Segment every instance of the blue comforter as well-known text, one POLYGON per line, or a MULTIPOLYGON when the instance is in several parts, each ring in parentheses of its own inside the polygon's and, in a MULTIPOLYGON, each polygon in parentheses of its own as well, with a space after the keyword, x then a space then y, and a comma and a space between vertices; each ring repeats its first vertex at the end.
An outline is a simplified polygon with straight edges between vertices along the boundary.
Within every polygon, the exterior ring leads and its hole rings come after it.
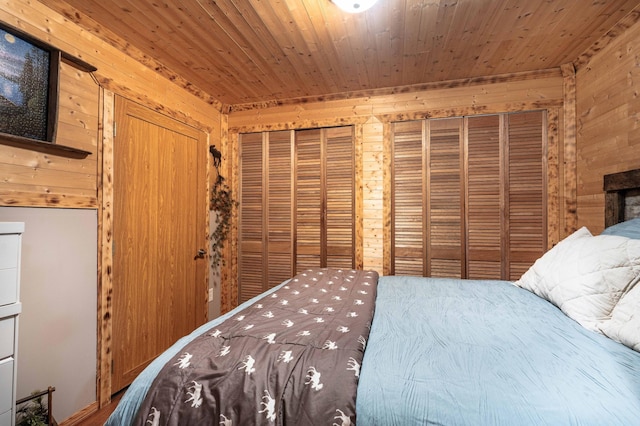
POLYGON ((635 425, 640 425, 640 354, 599 334, 586 330, 550 303, 527 291, 501 281, 470 281, 400 277, 384 277, 380 279, 376 312, 361 372, 356 409, 359 425, 376 425, 635 425))
MULTIPOLYGON (((387 276, 380 278, 375 315, 361 370, 356 403, 358 425, 599 425, 640 425, 640 354, 599 334, 586 330, 550 303, 529 292, 504 281, 481 281, 387 276)), ((188 341, 226 318, 229 314, 207 324, 179 342, 144 371, 132 385, 107 424, 126 425, 134 414, 157 370, 188 341)))

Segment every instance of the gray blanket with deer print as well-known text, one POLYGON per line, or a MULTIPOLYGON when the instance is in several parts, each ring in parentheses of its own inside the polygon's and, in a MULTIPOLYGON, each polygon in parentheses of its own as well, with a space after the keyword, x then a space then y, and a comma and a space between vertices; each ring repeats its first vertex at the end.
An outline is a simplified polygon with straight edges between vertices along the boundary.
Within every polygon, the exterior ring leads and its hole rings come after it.
POLYGON ((189 343, 162 370, 153 382, 137 415, 135 424, 142 426, 209 424, 214 425, 355 425, 355 403, 360 367, 374 312, 378 276, 377 272, 318 268, 299 274, 275 292, 242 310, 189 343))

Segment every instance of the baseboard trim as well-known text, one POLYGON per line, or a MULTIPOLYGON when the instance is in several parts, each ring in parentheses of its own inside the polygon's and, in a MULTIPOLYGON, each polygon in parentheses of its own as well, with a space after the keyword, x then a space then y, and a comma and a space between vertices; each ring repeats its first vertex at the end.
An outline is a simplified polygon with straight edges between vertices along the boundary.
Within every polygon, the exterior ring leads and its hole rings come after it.
POLYGON ((59 423, 59 426, 72 426, 77 425, 81 422, 97 412, 99 408, 97 400, 91 404, 83 409, 77 412, 67 419, 59 423))

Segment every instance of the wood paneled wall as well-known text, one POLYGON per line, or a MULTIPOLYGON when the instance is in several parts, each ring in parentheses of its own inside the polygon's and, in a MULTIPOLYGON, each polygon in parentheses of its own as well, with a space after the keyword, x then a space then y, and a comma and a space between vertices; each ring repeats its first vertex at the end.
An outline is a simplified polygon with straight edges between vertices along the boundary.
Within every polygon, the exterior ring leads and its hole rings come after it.
MULTIPOLYGON (((357 183, 357 190, 363 198, 363 235, 356 238, 363 238, 363 267, 383 272, 385 242, 390 237, 384 233, 389 229, 390 212, 386 208, 388 195, 384 189, 390 187, 388 180, 389 159, 385 155, 385 147, 390 141, 390 122, 429 117, 446 117, 541 109, 548 109, 553 117, 563 116, 562 109, 564 102, 564 79, 560 69, 554 69, 492 78, 449 82, 423 86, 412 91, 398 90, 383 93, 379 91, 366 96, 349 99, 325 99, 315 102, 285 104, 250 110, 231 110, 228 117, 230 143, 235 144, 237 134, 259 131, 333 126, 349 124, 355 125, 356 134, 362 134, 362 178, 357 183)), ((564 123, 553 120, 552 134, 559 146, 563 146, 564 123)), ((551 222, 562 227, 565 223, 563 206, 559 206, 551 222)), ((550 232, 550 244, 555 243, 564 232, 556 229, 550 232)), ((238 164, 237 153, 232 159, 232 163, 238 164)), ((222 310, 229 309, 233 305, 223 305, 222 310)), ((229 295, 225 300, 230 300, 234 297, 229 295)), ((234 179, 231 185, 238 185, 234 179)), ((561 200, 564 191, 560 189, 561 200)))
MULTIPOLYGON (((567 208, 575 204, 570 172, 565 176, 564 162, 572 161, 571 142, 572 125, 577 123, 577 199, 578 225, 586 225, 597 233, 604 225, 602 178, 604 174, 640 167, 640 102, 636 93, 640 78, 635 56, 640 46, 639 14, 632 14, 604 37, 591 53, 579 59, 575 76, 570 75, 570 68, 543 70, 483 79, 464 80, 345 95, 335 98, 288 102, 251 109, 231 107, 228 114, 221 113, 219 104, 206 97, 195 95, 181 77, 164 68, 158 73, 136 49, 130 46, 124 52, 92 35, 76 24, 87 18, 70 13, 66 15, 55 13, 41 3, 22 0, 0 0, 0 21, 5 22, 70 53, 97 67, 93 74, 86 74, 66 64, 62 66, 58 139, 60 143, 92 152, 86 159, 72 159, 49 153, 0 145, 0 168, 7 171, 0 181, 0 205, 102 208, 100 189, 109 190, 109 182, 101 183, 102 176, 109 178, 110 163, 102 155, 111 156, 111 131, 102 127, 111 122, 112 109, 109 100, 116 93, 210 133, 210 145, 216 145, 223 151, 225 172, 237 192, 237 133, 345 125, 354 125, 357 143, 362 151, 361 171, 356 186, 362 205, 363 234, 356 237, 362 241, 363 267, 383 271, 385 242, 390 216, 385 203, 389 161, 385 154, 390 138, 390 122, 419 118, 456 116, 541 109, 548 109, 558 127, 550 133, 559 149, 557 160, 560 165, 557 183, 563 204, 557 207, 553 241, 561 238, 574 226, 567 208), (572 112, 566 110, 567 91, 575 82, 576 123, 572 122, 572 112)), ((223 272, 222 309, 232 308, 234 286, 235 264, 233 260, 223 272)), ((235 229, 228 250, 235 251, 235 229)), ((109 232, 106 228, 102 233, 105 244, 109 232)), ((103 217, 100 224, 109 227, 109 222, 103 217)))
MULTIPOLYGON (((97 71, 87 74, 65 63, 61 68, 60 102, 57 143, 91 152, 85 159, 70 158, 48 149, 38 151, 11 145, 0 144, 0 206, 25 206, 97 209, 98 213, 99 257, 97 280, 99 289, 97 310, 98 322, 98 369, 97 373, 98 401, 90 407, 74 407, 77 412, 64 424, 74 424, 110 399, 110 354, 112 272, 111 253, 113 202, 113 102, 115 93, 207 133, 210 145, 217 145, 226 158, 226 140, 223 136, 225 118, 220 110, 220 104, 210 98, 194 92, 189 83, 166 68, 151 63, 132 46, 122 51, 85 30, 76 23, 89 18, 71 12, 61 15, 39 2, 24 0, 0 0, 0 21, 19 29, 96 67, 97 71)), ((94 31, 101 33, 101 26, 89 24, 94 31)), ((48 353, 42 352, 42 362, 46 362, 48 353)), ((71 405, 77 402, 67 401, 71 405)))
POLYGON ((631 14, 610 31, 597 45, 598 49, 591 55, 584 55, 576 73, 577 154, 577 174, 579 178, 577 186, 578 226, 586 226, 594 233, 598 233, 604 229, 604 207, 603 176, 612 173, 640 168, 640 100, 638 89, 640 85, 640 68, 638 64, 638 52, 640 48, 640 12, 631 14))
POLYGON ((56 206, 74 208, 93 208, 97 207, 98 157, 98 132, 99 88, 91 74, 81 71, 66 63, 62 63, 60 71, 60 93, 57 129, 57 144, 88 151, 92 154, 84 158, 74 158, 48 148, 36 151, 28 146, 19 147, 0 144, 0 166, 3 170, 3 175, 0 181, 0 205, 19 206, 56 206))
MULTIPOLYGON (((46 149, 40 151, 0 144, 0 167, 4 171, 0 180, 0 206, 31 206, 77 208, 98 208, 98 192, 101 176, 102 126, 105 119, 102 115, 101 94, 103 90, 119 94, 211 134, 211 143, 220 145, 220 113, 218 104, 209 99, 195 96, 187 90, 188 83, 182 87, 172 81, 170 76, 162 75, 85 31, 65 17, 60 15, 38 2, 2 0, 0 10, 0 20, 87 62, 99 69, 93 73, 85 73, 64 62, 61 67, 60 103, 57 133, 57 143, 91 152, 85 159, 71 158, 46 149)), ((174 81, 182 81, 174 75, 174 81)))

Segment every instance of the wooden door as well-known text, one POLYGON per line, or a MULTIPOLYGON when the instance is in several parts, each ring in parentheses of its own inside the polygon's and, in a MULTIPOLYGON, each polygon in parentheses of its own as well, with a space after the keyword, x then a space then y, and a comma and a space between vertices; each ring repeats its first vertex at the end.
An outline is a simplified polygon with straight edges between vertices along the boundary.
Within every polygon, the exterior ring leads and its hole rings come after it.
POLYGON ((509 280, 517 280, 547 249, 547 167, 546 131, 547 125, 546 113, 538 111, 513 113, 504 118, 507 122, 508 152, 505 156, 508 161, 508 191, 506 195, 508 210, 508 240, 502 243, 508 246, 508 267, 503 276, 509 280))
POLYGON ((466 118, 467 138, 466 148, 468 161, 467 168, 467 201, 468 205, 467 232, 467 267, 469 276, 479 279, 489 279, 506 277, 508 248, 506 244, 508 235, 506 206, 508 191, 508 178, 504 162, 506 146, 504 115, 485 115, 466 118))
POLYGON ((463 136, 463 120, 459 118, 447 118, 427 120, 427 128, 426 209, 425 222, 426 234, 426 262, 427 276, 466 278, 464 240, 465 208, 463 195, 466 183, 463 176, 464 169, 463 136))
POLYGON ((464 205, 462 196, 464 191, 462 138, 463 118, 446 118, 398 123, 394 123, 393 182, 392 200, 394 221, 392 229, 392 237, 394 244, 392 248, 393 274, 410 275, 452 277, 464 277, 464 205))
POLYGON ((206 318, 206 258, 196 256, 199 249, 206 249, 206 174, 207 146, 206 137, 202 132, 125 99, 116 98, 116 133, 114 145, 114 242, 113 347, 112 391, 116 392, 129 384, 151 360, 181 337, 203 323, 206 318))
POLYGON ((292 221, 293 196, 292 191, 293 143, 293 131, 275 131, 240 135, 240 197, 239 220, 239 275, 238 297, 240 304, 293 276, 294 229, 292 221))
POLYGON ((331 128, 300 130, 295 133, 296 148, 295 179, 296 204, 295 208, 296 244, 296 269, 299 273, 306 268, 315 267, 355 268, 355 157, 353 127, 344 126, 331 128))
POLYGON ((268 144, 263 133, 241 134, 239 138, 240 170, 240 194, 238 234, 239 238, 238 271, 238 302, 242 303, 263 292, 265 285, 265 277, 264 270, 267 265, 263 247, 265 243, 263 232, 265 217, 264 188, 263 182, 264 178, 263 165, 265 160, 263 154, 263 145, 268 144))
POLYGON ((325 223, 324 234, 326 253, 321 265, 336 268, 355 268, 355 253, 355 157, 353 127, 348 126, 325 129, 323 136, 325 153, 323 165, 325 178, 325 190, 323 195, 325 223))
POLYGON ((405 275, 428 276, 427 264, 424 260, 426 256, 425 243, 426 234, 424 218, 427 210, 424 204, 426 189, 425 163, 426 159, 426 141, 424 137, 426 129, 426 120, 393 123, 393 161, 392 165, 393 185, 391 196, 394 220, 391 238, 394 244, 392 248, 393 269, 392 274, 405 275))
POLYGON ((353 268, 355 263, 355 168, 354 129, 350 126, 332 128, 240 134, 239 138, 240 154, 240 177, 238 298, 241 303, 284 281, 297 272, 310 267, 332 267, 353 268))
POLYGON ((517 279, 546 249, 547 165, 546 156, 546 114, 542 111, 413 121, 394 123, 392 127, 392 229, 392 274, 397 274, 484 279, 517 279))

